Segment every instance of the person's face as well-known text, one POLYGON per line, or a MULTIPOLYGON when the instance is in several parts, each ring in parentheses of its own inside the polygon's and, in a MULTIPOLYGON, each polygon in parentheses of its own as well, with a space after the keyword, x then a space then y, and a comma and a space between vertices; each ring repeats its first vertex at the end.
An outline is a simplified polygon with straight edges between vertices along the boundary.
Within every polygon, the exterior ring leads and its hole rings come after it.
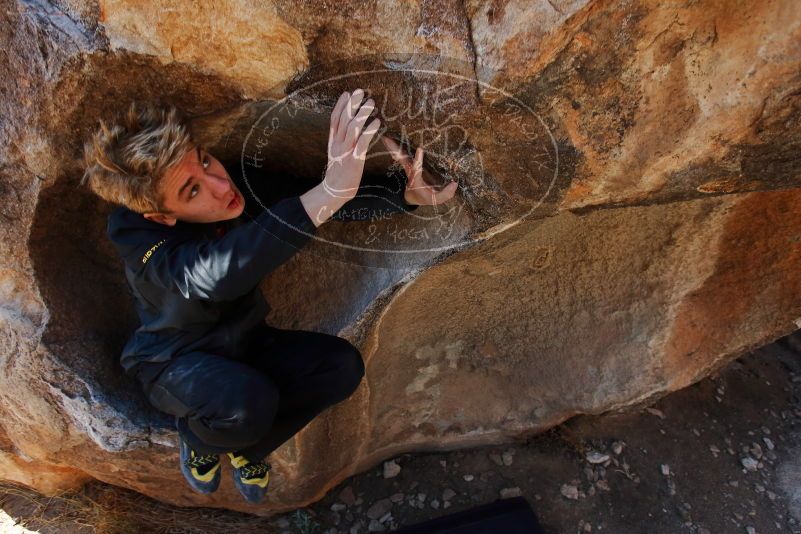
POLYGON ((163 205, 167 212, 151 212, 143 214, 145 218, 170 226, 174 225, 177 220, 199 223, 217 222, 238 217, 244 209, 244 198, 220 162, 198 146, 184 154, 180 162, 169 169, 159 183, 163 196, 163 205))

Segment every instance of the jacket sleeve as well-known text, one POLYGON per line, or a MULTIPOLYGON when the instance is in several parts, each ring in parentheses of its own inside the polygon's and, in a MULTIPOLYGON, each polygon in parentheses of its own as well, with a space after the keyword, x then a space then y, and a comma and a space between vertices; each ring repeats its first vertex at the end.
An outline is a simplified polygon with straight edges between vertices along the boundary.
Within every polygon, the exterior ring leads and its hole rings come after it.
POLYGON ((355 197, 347 202, 331 216, 330 220, 334 221, 338 220, 344 222, 373 220, 390 214, 414 211, 419 206, 406 203, 404 193, 406 185, 406 177, 394 172, 390 177, 363 177, 355 197))
POLYGON ((312 238, 316 228, 302 204, 298 195, 279 201, 250 221, 230 230, 221 237, 214 239, 192 239, 171 243, 169 238, 155 250, 144 266, 143 276, 147 281, 168 290, 177 292, 189 299, 231 300, 252 290, 264 276, 289 259, 312 238))

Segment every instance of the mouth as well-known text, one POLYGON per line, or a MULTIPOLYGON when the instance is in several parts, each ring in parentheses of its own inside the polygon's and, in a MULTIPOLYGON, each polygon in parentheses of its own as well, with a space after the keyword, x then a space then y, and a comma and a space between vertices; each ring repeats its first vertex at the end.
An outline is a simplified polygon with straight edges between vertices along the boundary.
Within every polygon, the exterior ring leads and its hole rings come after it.
POLYGON ((227 209, 232 210, 238 208, 240 202, 238 193, 234 193, 234 196, 232 200, 228 203, 227 208, 227 209))

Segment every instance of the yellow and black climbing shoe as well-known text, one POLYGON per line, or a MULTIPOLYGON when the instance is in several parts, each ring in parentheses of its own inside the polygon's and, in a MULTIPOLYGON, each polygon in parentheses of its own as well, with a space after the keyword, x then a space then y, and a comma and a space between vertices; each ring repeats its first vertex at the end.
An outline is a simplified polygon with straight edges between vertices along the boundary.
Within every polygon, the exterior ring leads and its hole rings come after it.
POLYGON ((200 455, 189 446, 184 440, 179 438, 180 444, 180 455, 181 471, 191 487, 197 492, 205 494, 212 493, 218 489, 221 476, 220 462, 219 455, 215 454, 200 455))
POLYGON ((269 473, 271 466, 267 461, 252 462, 235 451, 227 453, 234 469, 234 481, 237 488, 247 502, 254 503, 259 503, 263 498, 266 492, 269 481, 269 473))

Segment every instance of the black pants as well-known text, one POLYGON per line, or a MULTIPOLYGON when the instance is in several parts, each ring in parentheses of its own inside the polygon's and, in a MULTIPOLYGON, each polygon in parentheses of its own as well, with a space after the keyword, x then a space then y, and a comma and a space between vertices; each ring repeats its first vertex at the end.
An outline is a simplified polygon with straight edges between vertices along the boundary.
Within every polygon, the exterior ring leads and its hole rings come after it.
POLYGON ((260 461, 300 430, 325 409, 349 397, 358 386, 364 374, 364 365, 360 352, 347 340, 330 334, 300 330, 283 330, 264 324, 253 329, 247 336, 245 352, 234 359, 205 352, 186 353, 173 359, 153 381, 143 387, 149 401, 159 410, 176 416, 179 435, 199 454, 232 452, 237 451, 251 461, 260 461))

